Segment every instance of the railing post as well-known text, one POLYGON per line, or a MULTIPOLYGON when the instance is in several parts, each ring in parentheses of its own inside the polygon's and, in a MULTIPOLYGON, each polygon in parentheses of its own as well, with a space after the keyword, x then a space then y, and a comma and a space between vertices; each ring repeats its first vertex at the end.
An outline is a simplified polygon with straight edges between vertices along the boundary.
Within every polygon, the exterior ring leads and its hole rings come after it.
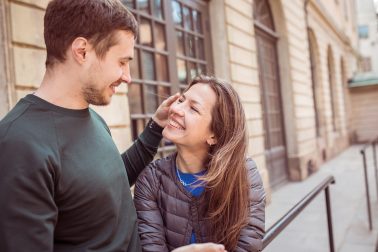
POLYGON ((329 187, 328 185, 325 189, 326 208, 327 212, 327 220, 328 228, 329 240, 330 252, 334 252, 335 250, 334 246, 333 229, 332 220, 331 205, 329 189, 329 187))
POLYGON ((378 169, 377 160, 376 145, 377 141, 378 143, 378 138, 374 140, 372 144, 373 144, 373 151, 374 167, 376 183, 377 197, 378 199, 378 169))
POLYGON ((368 183, 367 168, 366 157, 365 150, 361 150, 361 152, 363 159, 364 172, 365 182, 366 193, 367 207, 368 216, 369 224, 369 229, 371 232, 372 228, 371 210, 370 201, 369 188, 368 183))

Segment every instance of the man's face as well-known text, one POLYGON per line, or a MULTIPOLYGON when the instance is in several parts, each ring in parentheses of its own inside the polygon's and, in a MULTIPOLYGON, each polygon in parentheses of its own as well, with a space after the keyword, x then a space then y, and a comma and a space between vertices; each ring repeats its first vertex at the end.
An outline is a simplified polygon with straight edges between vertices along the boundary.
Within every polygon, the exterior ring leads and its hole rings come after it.
POLYGON ((131 83, 130 68, 130 62, 134 56, 134 34, 128 31, 117 31, 115 35, 118 43, 110 48, 103 59, 98 58, 93 49, 90 56, 90 64, 87 73, 88 77, 82 88, 82 95, 87 103, 95 105, 106 105, 110 103, 112 95, 114 95, 116 91, 116 87, 120 85, 122 82, 131 83))

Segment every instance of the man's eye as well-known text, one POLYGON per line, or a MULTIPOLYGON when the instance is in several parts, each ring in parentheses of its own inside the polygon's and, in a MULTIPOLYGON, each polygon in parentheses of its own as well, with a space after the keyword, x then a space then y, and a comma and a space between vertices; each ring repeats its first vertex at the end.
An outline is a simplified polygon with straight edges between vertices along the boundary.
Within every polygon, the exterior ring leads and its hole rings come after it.
POLYGON ((177 101, 177 103, 182 103, 184 100, 181 98, 180 97, 177 101))

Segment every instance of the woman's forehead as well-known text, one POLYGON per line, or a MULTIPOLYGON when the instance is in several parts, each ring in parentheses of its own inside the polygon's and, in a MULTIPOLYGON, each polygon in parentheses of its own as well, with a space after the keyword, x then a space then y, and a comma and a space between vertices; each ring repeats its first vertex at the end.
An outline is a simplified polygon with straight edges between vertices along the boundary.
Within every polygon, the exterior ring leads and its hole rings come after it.
POLYGON ((206 104, 211 104, 215 103, 216 97, 216 95, 214 91, 211 87, 210 85, 206 84, 199 83, 192 86, 183 94, 185 98, 189 99, 194 102, 197 103, 205 105, 206 104))

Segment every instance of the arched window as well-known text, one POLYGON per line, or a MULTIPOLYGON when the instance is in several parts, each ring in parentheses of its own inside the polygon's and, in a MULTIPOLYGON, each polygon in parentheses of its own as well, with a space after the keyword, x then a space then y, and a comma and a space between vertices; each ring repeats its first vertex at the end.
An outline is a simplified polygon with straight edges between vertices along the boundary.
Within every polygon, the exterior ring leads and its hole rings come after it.
POLYGON ((337 131, 337 103, 335 74, 334 60, 333 55, 332 48, 328 45, 327 56, 328 75, 329 85, 331 110, 332 114, 332 127, 333 131, 337 131))
POLYGON ((287 178, 287 162, 284 125, 283 122, 283 112, 279 72, 277 50, 277 41, 278 37, 275 31, 274 22, 269 2, 264 0, 254 0, 254 7, 255 29, 259 72, 259 76, 262 110, 263 123, 264 129, 265 151, 265 157, 269 173, 270 185, 273 187, 288 179, 287 178))
POLYGON ((310 58, 311 76, 312 81, 313 99, 315 114, 315 119, 316 133, 317 137, 321 137, 321 130, 320 130, 322 125, 321 120, 321 115, 320 100, 321 98, 319 94, 320 89, 318 71, 319 71, 318 66, 318 49, 314 32, 310 29, 308 29, 309 41, 309 54, 310 58))

